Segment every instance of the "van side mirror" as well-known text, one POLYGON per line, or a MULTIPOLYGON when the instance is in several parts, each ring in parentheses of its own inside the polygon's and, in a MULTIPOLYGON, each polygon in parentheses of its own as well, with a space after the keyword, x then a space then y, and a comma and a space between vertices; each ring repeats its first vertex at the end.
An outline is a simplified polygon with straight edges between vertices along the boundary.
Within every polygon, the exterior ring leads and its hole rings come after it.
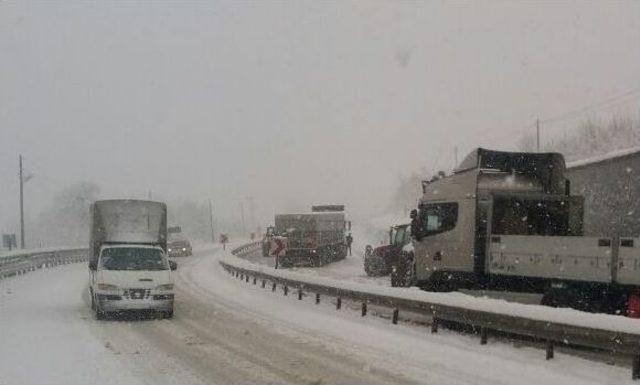
POLYGON ((170 259, 169 263, 170 269, 173 271, 177 270, 177 263, 175 261, 171 261, 170 259))
POLYGON ((95 260, 90 260, 89 263, 89 269, 93 271, 97 270, 97 261, 95 260))
POLYGON ((412 209, 414 210, 411 210, 410 215, 409 215, 412 220, 418 217, 417 213, 418 214, 416 209, 412 209))

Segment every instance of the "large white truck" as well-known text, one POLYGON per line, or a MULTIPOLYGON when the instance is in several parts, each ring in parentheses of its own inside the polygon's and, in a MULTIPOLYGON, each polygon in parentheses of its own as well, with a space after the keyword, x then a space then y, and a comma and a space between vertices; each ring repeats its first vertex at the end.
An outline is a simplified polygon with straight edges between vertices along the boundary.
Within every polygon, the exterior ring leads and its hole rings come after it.
POLYGON ((637 315, 640 309, 640 239, 636 237, 583 237, 584 201, 582 197, 570 195, 570 183, 565 177, 565 163, 562 155, 555 153, 519 153, 476 149, 466 157, 451 176, 437 177, 423 183, 423 195, 412 215, 412 243, 392 272, 392 282, 399 286, 417 285, 428 290, 447 291, 463 288, 498 289, 544 293, 542 303, 554 306, 572 307, 580 310, 637 315))
POLYGON ((176 264, 167 258, 167 209, 165 203, 140 200, 103 200, 94 202, 90 209, 91 222, 89 270, 90 274, 90 282, 89 286, 92 309, 96 312, 96 318, 101 319, 110 313, 126 310, 150 310, 162 312, 165 317, 172 317, 174 306, 174 285, 171 271, 176 269, 176 264))

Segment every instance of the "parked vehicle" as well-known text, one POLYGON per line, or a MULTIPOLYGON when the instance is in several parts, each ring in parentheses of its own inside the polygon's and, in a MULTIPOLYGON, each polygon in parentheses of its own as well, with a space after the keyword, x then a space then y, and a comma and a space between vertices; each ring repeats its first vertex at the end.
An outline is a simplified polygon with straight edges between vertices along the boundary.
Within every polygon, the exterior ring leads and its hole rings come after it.
POLYGON ((389 243, 372 249, 371 253, 365 253, 364 262, 364 268, 367 275, 372 276, 383 276, 391 273, 392 266, 396 265, 398 259, 401 255, 403 246, 411 242, 410 228, 409 224, 391 226, 389 233, 389 243))
POLYGON ((274 235, 287 238, 287 248, 279 262, 279 266, 284 267, 303 265, 320 266, 345 258, 347 254, 345 239, 347 224, 344 213, 344 206, 338 205, 328 205, 326 206, 312 206, 312 213, 290 214, 277 214, 275 218, 274 235))
POLYGON ((188 239, 180 232, 168 233, 168 238, 167 249, 169 257, 183 257, 192 255, 192 247, 188 239))
POLYGON ((167 258, 167 211, 165 203, 139 200, 105 200, 94 202, 91 206, 90 261, 89 261, 91 305, 98 319, 102 319, 109 313, 124 310, 149 310, 160 311, 167 317, 173 317, 174 301, 174 286, 171 270, 176 270, 176 264, 167 258))
POLYGON ((628 307, 638 303, 640 254, 636 248, 640 242, 638 238, 583 237, 583 197, 570 195, 570 185, 565 176, 565 163, 562 155, 554 153, 516 153, 477 149, 468 155, 452 175, 433 179, 423 183, 423 196, 412 221, 413 235, 412 250, 403 253, 392 273, 392 283, 398 286, 417 285, 428 290, 447 291, 462 288, 483 288, 544 293, 543 303, 554 306, 567 306, 590 311, 637 314, 638 309, 628 307))

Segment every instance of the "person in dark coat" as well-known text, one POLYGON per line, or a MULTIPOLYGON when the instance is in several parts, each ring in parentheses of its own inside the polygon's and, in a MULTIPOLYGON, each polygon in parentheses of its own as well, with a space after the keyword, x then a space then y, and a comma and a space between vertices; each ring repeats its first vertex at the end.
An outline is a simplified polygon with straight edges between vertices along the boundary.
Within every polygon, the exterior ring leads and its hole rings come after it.
POLYGON ((349 256, 353 255, 352 254, 352 246, 353 238, 351 234, 352 233, 348 233, 348 234, 345 239, 346 240, 346 244, 348 249, 349 256))

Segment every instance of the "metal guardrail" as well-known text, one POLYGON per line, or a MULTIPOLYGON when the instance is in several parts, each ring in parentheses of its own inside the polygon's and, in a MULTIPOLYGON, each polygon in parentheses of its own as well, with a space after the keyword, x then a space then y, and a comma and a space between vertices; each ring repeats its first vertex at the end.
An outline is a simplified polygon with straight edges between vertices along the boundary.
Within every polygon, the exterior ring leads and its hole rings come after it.
POLYGON ((261 246, 261 241, 257 241, 249 243, 248 243, 234 249, 230 252, 235 255, 241 255, 254 252, 254 251, 258 250, 261 246))
POLYGON ((24 274, 28 272, 43 268, 52 267, 60 265, 87 261, 88 249, 84 248, 74 248, 72 249, 65 249, 46 251, 27 251, 22 254, 14 254, 0 258, 0 280, 12 276, 24 274))
MULTIPOLYGON (((343 298, 362 303, 362 316, 366 315, 368 305, 374 305, 393 309, 392 323, 397 323, 399 311, 404 311, 432 316, 431 332, 436 333, 440 322, 453 322, 479 328, 481 344, 486 344, 488 335, 491 331, 532 338, 546 342, 546 359, 552 359, 554 355, 554 346, 561 345, 587 347, 631 356, 632 362, 632 380, 640 379, 640 334, 634 334, 539 320, 522 317, 446 305, 388 295, 373 294, 365 291, 351 290, 281 277, 260 271, 236 266, 223 261, 219 262, 230 274, 247 282, 252 280, 254 285, 260 279, 264 289, 269 281, 274 292, 279 284, 287 295, 289 289, 297 289, 298 299, 302 299, 304 292, 315 293, 316 303, 320 303, 320 296, 324 295, 336 298, 336 308, 340 309, 343 298)), ((251 243, 232 250, 233 254, 239 256, 254 251, 257 243, 251 243)))

